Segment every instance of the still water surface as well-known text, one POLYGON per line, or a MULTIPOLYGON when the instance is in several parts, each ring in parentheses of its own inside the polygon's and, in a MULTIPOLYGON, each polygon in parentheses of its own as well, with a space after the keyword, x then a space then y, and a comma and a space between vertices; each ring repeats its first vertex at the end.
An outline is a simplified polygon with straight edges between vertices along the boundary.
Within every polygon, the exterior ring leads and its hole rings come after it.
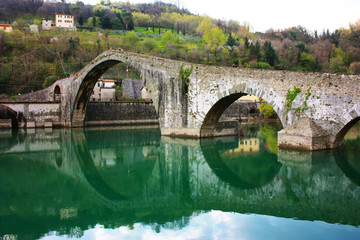
POLYGON ((278 150, 276 132, 280 126, 266 124, 256 125, 242 125, 242 137, 228 137, 212 139, 179 139, 160 136, 159 129, 128 129, 114 128, 41 131, 24 133, 0 132, 0 239, 68 239, 72 238, 93 239, 360 239, 360 125, 355 126, 348 134, 343 148, 336 151, 306 152, 278 150))

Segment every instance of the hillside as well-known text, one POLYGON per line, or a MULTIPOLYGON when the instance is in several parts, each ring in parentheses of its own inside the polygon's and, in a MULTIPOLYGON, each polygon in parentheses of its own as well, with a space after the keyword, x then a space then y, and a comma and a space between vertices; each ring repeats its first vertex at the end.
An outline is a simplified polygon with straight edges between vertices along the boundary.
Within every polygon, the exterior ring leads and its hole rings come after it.
MULTIPOLYGON (((311 33, 300 26, 279 30, 269 30, 264 33, 255 33, 250 31, 250 27, 231 20, 226 21, 195 15, 184 9, 179 9, 176 5, 159 2, 151 4, 138 4, 132 5, 128 3, 103 1, 95 6, 86 5, 80 2, 73 4, 62 2, 45 2, 41 0, 1 0, 0 5, 0 22, 5 23, 13 23, 14 31, 7 33, 0 31, 0 94, 5 93, 10 95, 38 90, 50 84, 55 80, 73 72, 78 71, 104 50, 111 48, 122 48, 129 51, 203 64, 233 66, 252 68, 281 69, 299 71, 312 71, 360 74, 360 20, 345 29, 339 29, 332 33, 328 31, 311 33), (67 31, 62 29, 40 30, 38 34, 29 31, 29 24, 41 25, 41 18, 54 19, 55 12, 75 15, 77 31, 67 31)), ((107 74, 112 75, 119 73, 123 69, 120 65, 107 74)))

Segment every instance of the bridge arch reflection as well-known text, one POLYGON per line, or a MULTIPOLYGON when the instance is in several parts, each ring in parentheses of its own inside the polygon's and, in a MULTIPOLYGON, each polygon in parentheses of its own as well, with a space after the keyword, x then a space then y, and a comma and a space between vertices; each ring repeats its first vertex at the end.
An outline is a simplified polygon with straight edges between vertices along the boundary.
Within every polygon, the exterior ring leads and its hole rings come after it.
POLYGON ((110 130, 100 138, 95 136, 96 132, 86 131, 79 129, 72 132, 72 138, 75 152, 82 171, 86 179, 96 192, 106 199, 112 201, 116 201, 127 200, 138 195, 143 189, 154 167, 157 157, 157 149, 159 145, 160 136, 154 130, 154 135, 145 135, 138 138, 141 131, 133 133, 123 131, 118 135, 118 131, 110 130), (96 157, 96 151, 94 155, 94 146, 97 148, 107 148, 96 157), (129 186, 129 180, 132 183, 129 186))

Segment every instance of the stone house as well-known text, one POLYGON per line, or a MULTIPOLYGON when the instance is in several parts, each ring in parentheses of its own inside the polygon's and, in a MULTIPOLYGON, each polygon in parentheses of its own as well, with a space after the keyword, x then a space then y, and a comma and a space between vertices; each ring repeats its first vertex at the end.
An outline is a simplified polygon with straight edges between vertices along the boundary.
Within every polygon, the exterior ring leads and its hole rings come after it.
POLYGON ((42 28, 43 30, 47 30, 51 29, 52 25, 53 25, 53 21, 51 20, 42 19, 42 28))
POLYGON ((113 79, 106 79, 100 78, 102 79, 99 79, 94 88, 91 96, 90 101, 114 101, 116 100, 115 93, 115 86, 117 81, 113 79))
POLYGON ((57 28, 60 28, 72 30, 76 30, 75 22, 74 17, 73 15, 65 14, 56 14, 55 17, 55 24, 57 28))
POLYGON ((13 30, 12 25, 8 24, 0 24, 0 32, 1 30, 7 32, 11 32, 13 30))

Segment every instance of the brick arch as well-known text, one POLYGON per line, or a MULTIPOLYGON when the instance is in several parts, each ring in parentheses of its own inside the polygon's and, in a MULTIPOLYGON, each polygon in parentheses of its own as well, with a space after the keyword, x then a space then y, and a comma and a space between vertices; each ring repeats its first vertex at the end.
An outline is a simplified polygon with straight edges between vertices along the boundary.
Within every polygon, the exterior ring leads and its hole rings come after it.
POLYGON ((226 109, 233 103, 238 99, 243 96, 250 94, 257 96, 265 100, 271 105, 278 116, 283 126, 286 126, 286 116, 283 110, 285 108, 282 106, 278 106, 275 101, 273 101, 272 97, 265 90, 260 88, 256 89, 250 88, 246 88, 246 86, 236 86, 228 91, 217 94, 222 97, 216 101, 211 101, 216 103, 214 103, 206 114, 202 122, 200 132, 200 137, 210 137, 214 136, 214 132, 217 124, 221 116, 226 109))

